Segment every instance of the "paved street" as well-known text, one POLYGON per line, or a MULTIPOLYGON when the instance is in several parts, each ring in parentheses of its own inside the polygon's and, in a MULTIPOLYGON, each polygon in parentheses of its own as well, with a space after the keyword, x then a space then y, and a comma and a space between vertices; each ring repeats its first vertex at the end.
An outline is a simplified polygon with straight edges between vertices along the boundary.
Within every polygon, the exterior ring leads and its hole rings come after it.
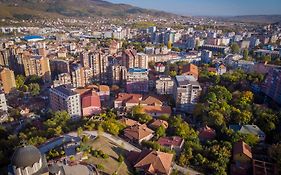
POLYGON ((200 175, 202 174, 190 168, 186 167, 182 167, 174 163, 173 165, 173 169, 177 170, 183 173, 183 174, 194 175, 200 175))

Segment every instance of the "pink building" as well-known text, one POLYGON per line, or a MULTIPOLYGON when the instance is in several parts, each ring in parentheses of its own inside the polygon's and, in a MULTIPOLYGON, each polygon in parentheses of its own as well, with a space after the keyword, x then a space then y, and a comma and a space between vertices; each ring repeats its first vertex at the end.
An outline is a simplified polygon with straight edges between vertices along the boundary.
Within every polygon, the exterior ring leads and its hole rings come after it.
POLYGON ((84 116, 91 116, 96 114, 100 114, 101 110, 101 104, 99 95, 94 91, 89 91, 81 96, 82 108, 83 117, 84 116))

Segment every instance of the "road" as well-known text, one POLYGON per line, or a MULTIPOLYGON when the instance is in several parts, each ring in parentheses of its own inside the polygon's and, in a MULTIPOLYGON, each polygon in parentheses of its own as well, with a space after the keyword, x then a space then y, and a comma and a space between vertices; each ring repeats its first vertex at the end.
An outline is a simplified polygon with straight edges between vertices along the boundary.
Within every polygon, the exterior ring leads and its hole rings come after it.
POLYGON ((190 168, 186 167, 182 167, 174 163, 173 165, 173 169, 177 170, 183 173, 183 174, 194 175, 201 175, 201 173, 194 170, 190 168))

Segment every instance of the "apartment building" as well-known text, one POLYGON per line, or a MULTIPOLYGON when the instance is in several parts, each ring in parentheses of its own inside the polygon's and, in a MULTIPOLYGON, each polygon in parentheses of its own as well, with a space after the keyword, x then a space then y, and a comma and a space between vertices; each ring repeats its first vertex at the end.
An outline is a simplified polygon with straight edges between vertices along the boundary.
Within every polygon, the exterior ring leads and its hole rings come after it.
POLYGON ((265 80, 262 90, 265 94, 281 105, 281 70, 279 69, 272 69, 270 70, 269 70, 268 74, 265 80))
POLYGON ((71 64, 71 75, 72 83, 73 87, 85 87, 86 85, 90 85, 92 83, 93 73, 92 69, 83 67, 81 65, 77 64, 73 64, 72 66, 71 64))
POLYGON ((5 95, 4 93, 0 91, 0 111, 8 111, 8 108, 5 95))
POLYGON ((110 83, 113 84, 121 84, 125 81, 127 77, 126 78, 127 74, 127 68, 125 66, 117 65, 119 64, 115 64, 111 66, 110 71, 110 83))
POLYGON ((4 93, 8 94, 6 93, 12 92, 10 91, 16 88, 16 84, 15 79, 14 71, 11 70, 7 68, 5 68, 1 70, 0 77, 1 79, 4 92, 4 93))
POLYGON ((50 89, 50 106, 53 111, 67 111, 73 119, 76 119, 81 116, 81 106, 80 95, 72 90, 68 87, 63 85, 55 87, 54 87, 50 89))
POLYGON ((176 103, 176 105, 177 109, 182 111, 190 113, 193 111, 194 107, 194 106, 198 101, 198 99, 202 90, 202 89, 200 85, 193 76, 186 76, 182 75, 184 76, 176 76, 175 80, 174 81, 173 96, 176 103))
POLYGON ((165 95, 166 94, 168 95, 173 94, 173 90, 174 82, 170 76, 166 76, 162 75, 162 77, 161 75, 157 81, 156 79, 156 86, 157 94, 165 95))
POLYGON ((22 60, 25 76, 36 75, 40 76, 46 82, 50 82, 51 80, 51 72, 50 68, 49 59, 47 58, 42 57, 42 56, 37 55, 35 56, 26 56, 22 58, 22 60))
POLYGON ((126 84, 126 89, 128 93, 147 93, 148 91, 149 80, 148 77, 148 70, 146 69, 135 68, 131 68, 128 70, 126 84))
POLYGON ((72 84, 71 77, 72 76, 68 73, 62 73, 58 75, 56 80, 53 81, 53 85, 56 87, 62 85, 68 85, 72 84))
POLYGON ((93 77, 95 82, 102 83, 108 83, 108 76, 109 62, 108 57, 110 56, 108 52, 107 52, 99 51, 101 52, 90 53, 89 56, 89 65, 90 67, 93 71, 93 77))

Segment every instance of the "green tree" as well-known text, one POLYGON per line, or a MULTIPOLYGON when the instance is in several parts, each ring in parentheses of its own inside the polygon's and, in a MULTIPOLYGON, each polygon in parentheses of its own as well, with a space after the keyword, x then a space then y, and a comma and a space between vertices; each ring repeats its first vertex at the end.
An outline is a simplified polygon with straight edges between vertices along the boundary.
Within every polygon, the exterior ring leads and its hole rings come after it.
POLYGON ((173 77, 177 76, 177 72, 175 71, 170 71, 169 75, 172 77, 173 77))
POLYGON ((231 47, 232 53, 237 54, 240 52, 240 48, 238 44, 236 42, 232 44, 231 47))
MULTIPOLYGON (((274 144, 268 149, 268 153, 270 157, 271 158, 273 159, 276 164, 277 162, 278 167, 281 167, 281 143, 277 143, 279 144, 274 144)), ((280 168, 279 171, 280 172, 281 172, 280 168)))
POLYGON ((259 142, 259 138, 256 136, 252 134, 247 134, 243 135, 244 139, 243 139, 245 143, 246 143, 251 146, 254 146, 259 142))
POLYGON ((164 126, 161 125, 161 126, 157 128, 156 133, 157 138, 165 136, 166 128, 165 130, 164 126))
POLYGON ((29 89, 32 96, 35 96, 40 94, 40 87, 38 83, 30 83, 28 86, 29 89))
POLYGON ((19 89, 24 85, 25 81, 25 77, 22 75, 17 75, 16 78, 16 85, 17 89, 19 89))
POLYGON ((83 129, 84 128, 80 127, 77 129, 77 133, 78 137, 81 137, 83 133, 83 129))
POLYGON ((167 44, 167 48, 170 49, 172 49, 172 42, 169 40, 167 44))
POLYGON ((248 60, 249 57, 249 53, 248 49, 245 49, 243 52, 243 58, 244 60, 248 60))

